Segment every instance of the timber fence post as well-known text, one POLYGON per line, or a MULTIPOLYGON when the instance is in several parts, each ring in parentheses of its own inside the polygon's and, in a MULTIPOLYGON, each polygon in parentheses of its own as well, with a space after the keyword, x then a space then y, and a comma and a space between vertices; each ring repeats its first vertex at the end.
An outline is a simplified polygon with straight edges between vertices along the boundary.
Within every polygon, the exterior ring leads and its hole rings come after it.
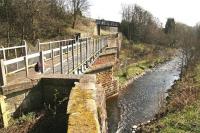
POLYGON ((38 38, 37 40, 38 52, 42 51, 41 50, 40 45, 40 40, 38 38))
POLYGON ((1 69, 0 72, 0 81, 1 79, 0 84, 1 86, 5 86, 7 84, 6 75, 4 63, 4 61, 5 60, 1 59, 0 64, 1 69))
POLYGON ((0 114, 1 118, 0 118, 2 122, 2 126, 5 128, 7 128, 9 125, 9 112, 6 107, 7 107, 7 105, 5 101, 6 97, 7 96, 0 95, 0 108, 1 116, 0 114))
POLYGON ((28 63, 27 50, 27 44, 25 40, 23 40, 23 44, 25 45, 25 53, 24 60, 25 66, 26 76, 27 78, 29 74, 28 67, 29 67, 28 63))
POLYGON ((44 73, 45 71, 44 58, 44 52, 42 51, 40 51, 40 57, 41 69, 41 73, 44 73))
MULTIPOLYGON (((2 45, 3 53, 3 58, 5 62, 6 60, 6 53, 4 47, 2 45)), ((7 66, 5 66, 5 73, 7 73, 7 66)))

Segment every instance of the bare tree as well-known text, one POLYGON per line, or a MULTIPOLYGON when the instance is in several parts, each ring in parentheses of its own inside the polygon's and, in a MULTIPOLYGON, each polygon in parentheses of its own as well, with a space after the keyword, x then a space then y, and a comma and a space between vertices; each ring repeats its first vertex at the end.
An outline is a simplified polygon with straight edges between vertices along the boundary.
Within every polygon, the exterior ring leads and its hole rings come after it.
POLYGON ((72 28, 75 28, 78 16, 81 16, 89 10, 90 4, 89 6, 89 1, 87 0, 68 0, 68 5, 67 3, 68 7, 68 10, 72 13, 73 17, 73 21, 72 28))

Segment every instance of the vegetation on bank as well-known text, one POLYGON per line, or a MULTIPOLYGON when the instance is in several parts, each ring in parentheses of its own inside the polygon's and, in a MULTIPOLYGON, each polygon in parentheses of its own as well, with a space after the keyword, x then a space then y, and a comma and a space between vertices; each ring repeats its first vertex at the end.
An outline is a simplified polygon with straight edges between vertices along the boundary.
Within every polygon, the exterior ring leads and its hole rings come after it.
MULTIPOLYGON (((193 27, 189 26, 185 24, 176 22, 173 18, 169 18, 166 23, 164 28, 158 20, 149 12, 137 5, 124 5, 122 8, 122 17, 121 30, 123 34, 130 41, 147 43, 145 46, 146 50, 149 46, 148 44, 156 44, 156 47, 162 48, 165 46, 171 46, 180 49, 182 57, 181 78, 173 87, 169 93, 166 106, 161 109, 160 113, 156 116, 156 120, 148 125, 145 125, 139 132, 148 132, 179 133, 192 132, 196 133, 200 132, 200 116, 199 118, 200 111, 199 107, 200 103, 200 52, 200 24, 198 23, 193 27), (186 66, 183 65, 185 61, 186 66)), ((142 53, 142 48, 138 48, 132 45, 130 45, 125 52, 129 56, 122 56, 125 58, 130 58, 135 64, 131 66, 132 62, 128 64, 125 70, 118 70, 121 71, 117 75, 123 83, 132 75, 137 75, 142 72, 143 72, 143 68, 147 68, 152 66, 153 62, 160 57, 160 51, 169 51, 167 50, 154 50, 153 54, 149 58, 148 54, 141 56, 138 54, 141 60, 137 59, 137 56, 131 57, 127 57, 134 54, 129 53, 126 51, 130 51, 133 53, 137 53, 136 49, 142 53), (136 73, 132 73, 133 70, 136 73)), ((164 57, 168 57, 166 53, 164 57)))
POLYGON ((119 69, 115 69, 115 76, 119 78, 120 83, 122 86, 130 79, 132 79, 140 75, 146 71, 148 69, 152 68, 157 65, 157 64, 162 63, 170 59, 174 54, 175 49, 167 47, 159 46, 161 45, 145 44, 141 43, 139 44, 135 44, 132 42, 127 41, 129 40, 124 39, 122 43, 123 46, 120 52, 120 56, 119 61, 117 68, 121 68, 119 69))
POLYGON ((185 132, 199 133, 200 131, 200 108, 199 110, 200 102, 200 64, 198 63, 197 65, 189 67, 187 71, 185 72, 184 73, 182 78, 176 82, 176 83, 173 87, 169 92, 169 95, 167 99, 167 105, 163 108, 162 108, 160 112, 157 116, 157 121, 155 121, 149 124, 142 127, 141 131, 144 132, 151 132, 172 133, 187 133, 185 132))
POLYGON ((44 1, 38 0, 1 0, 0 3, 0 43, 5 47, 11 46, 15 43, 20 43, 21 40, 27 40, 33 44, 38 39, 46 39, 59 38, 57 39, 65 38, 69 38, 76 32, 75 28, 76 29, 80 30, 79 27, 86 26, 85 31, 90 24, 91 20, 88 20, 85 16, 87 15, 90 5, 88 0, 43 0, 44 1))

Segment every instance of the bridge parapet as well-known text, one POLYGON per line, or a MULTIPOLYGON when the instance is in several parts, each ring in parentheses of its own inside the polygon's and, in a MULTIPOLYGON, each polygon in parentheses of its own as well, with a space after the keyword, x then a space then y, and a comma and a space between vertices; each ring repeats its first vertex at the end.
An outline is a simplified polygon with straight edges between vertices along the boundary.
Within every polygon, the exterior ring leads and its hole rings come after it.
POLYGON ((107 132, 106 113, 105 96, 105 92, 103 88, 99 85, 96 84, 96 76, 94 75, 86 75, 81 78, 79 83, 76 83, 76 85, 72 90, 70 96, 68 105, 67 114, 69 115, 68 124, 68 133, 78 133, 82 132, 93 133, 105 133, 107 132))

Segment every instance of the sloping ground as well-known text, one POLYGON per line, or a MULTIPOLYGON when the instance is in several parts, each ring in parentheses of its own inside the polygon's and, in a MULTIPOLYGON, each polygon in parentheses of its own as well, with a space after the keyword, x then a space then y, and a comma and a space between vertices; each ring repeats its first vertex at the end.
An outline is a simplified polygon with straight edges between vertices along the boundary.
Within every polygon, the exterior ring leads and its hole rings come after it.
POLYGON ((175 49, 170 48, 157 45, 149 44, 135 44, 131 43, 124 39, 122 43, 122 49, 120 52, 120 57, 118 65, 115 69, 115 76, 118 77, 122 87, 128 80, 133 79, 138 76, 142 74, 148 69, 152 68, 157 65, 157 64, 162 63, 174 56, 175 50, 175 49))
POLYGON ((177 81, 177 82, 173 88, 169 93, 168 101, 167 105, 156 118, 159 119, 150 124, 143 127, 142 127, 141 131, 144 132, 156 132, 167 133, 165 132, 174 133, 199 133, 200 131, 200 116, 199 118, 200 112, 200 108, 199 110, 200 104, 200 66, 199 64, 193 68, 188 68, 190 69, 186 72, 185 72, 183 77, 182 80, 177 81))

